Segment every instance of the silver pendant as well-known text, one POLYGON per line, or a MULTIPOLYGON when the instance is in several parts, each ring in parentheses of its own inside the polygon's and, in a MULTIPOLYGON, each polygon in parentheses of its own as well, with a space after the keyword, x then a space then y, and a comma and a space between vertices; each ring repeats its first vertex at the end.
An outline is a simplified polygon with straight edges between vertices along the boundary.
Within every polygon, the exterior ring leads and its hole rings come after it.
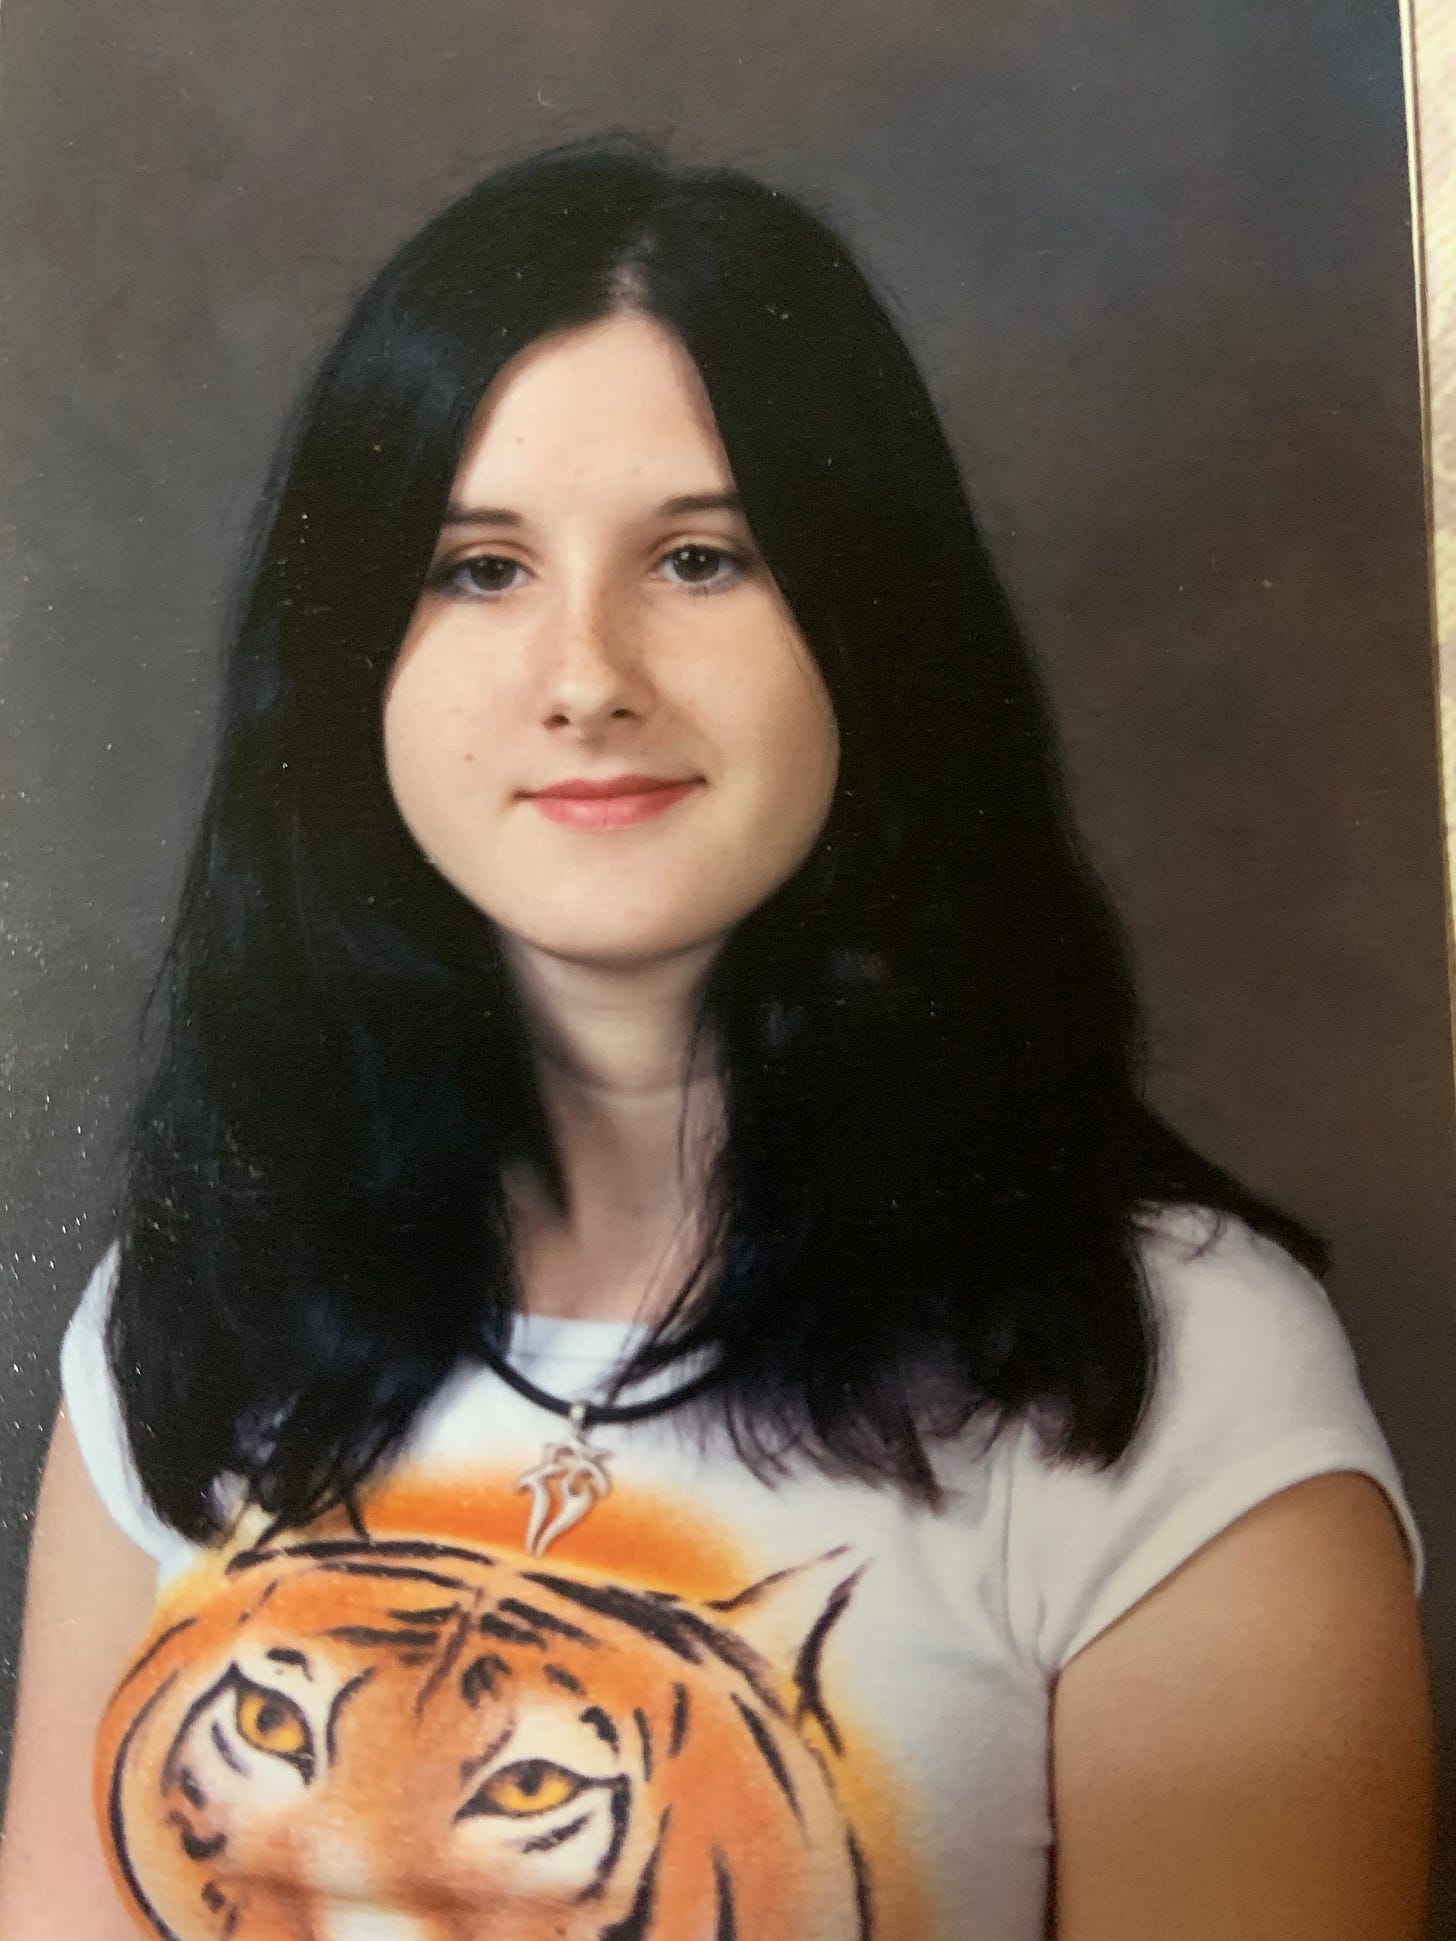
POLYGON ((610 1493, 611 1482, 605 1468, 611 1452, 592 1447, 586 1440, 584 1424, 588 1404, 577 1403, 569 1411, 570 1437, 547 1443, 540 1462, 517 1478, 516 1491, 530 1491, 531 1506, 525 1542, 526 1551, 535 1558, 543 1555, 552 1543, 582 1520, 598 1502, 610 1493))

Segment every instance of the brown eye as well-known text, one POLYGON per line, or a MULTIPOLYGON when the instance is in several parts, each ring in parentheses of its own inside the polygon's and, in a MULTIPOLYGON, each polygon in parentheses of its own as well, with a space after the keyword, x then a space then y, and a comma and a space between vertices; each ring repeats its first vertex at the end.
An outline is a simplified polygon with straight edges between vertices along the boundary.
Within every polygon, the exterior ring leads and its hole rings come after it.
POLYGON ((663 566, 670 569, 670 578, 677 584, 689 590, 716 591, 733 583, 743 572, 742 562, 726 548, 694 543, 677 547, 664 557, 663 566))
POLYGON ((584 1778, 550 1762, 526 1759, 501 1769, 482 1785, 457 1817, 461 1818, 491 1812, 516 1818, 542 1814, 569 1802, 579 1794, 588 1782, 584 1778))
POLYGON ((448 591, 465 598, 491 598, 514 589, 523 570, 519 562, 507 555, 481 554, 460 561, 442 570, 438 578, 448 591))
POLYGON ((235 1719, 237 1733, 248 1746, 292 1763, 307 1777, 312 1777, 313 1755, 312 1734, 304 1715, 296 1704, 279 1692, 240 1679, 237 1685, 235 1719))

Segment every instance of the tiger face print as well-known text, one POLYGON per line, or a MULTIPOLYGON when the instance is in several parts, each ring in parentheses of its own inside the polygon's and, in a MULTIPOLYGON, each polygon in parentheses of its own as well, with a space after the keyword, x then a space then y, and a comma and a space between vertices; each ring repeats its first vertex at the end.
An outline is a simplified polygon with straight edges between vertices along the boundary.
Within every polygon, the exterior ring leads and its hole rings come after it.
POLYGON ((118 1879, 145 1932, 175 1941, 813 1941, 873 1941, 870 1883, 834 1786, 837 1733, 819 1690, 819 1650, 852 1592, 855 1574, 840 1552, 769 1579, 720 1604, 703 1604, 414 1538, 366 1541, 348 1538, 257 1549, 233 1559, 223 1591, 157 1638, 121 1683, 102 1730, 97 1799, 118 1879))

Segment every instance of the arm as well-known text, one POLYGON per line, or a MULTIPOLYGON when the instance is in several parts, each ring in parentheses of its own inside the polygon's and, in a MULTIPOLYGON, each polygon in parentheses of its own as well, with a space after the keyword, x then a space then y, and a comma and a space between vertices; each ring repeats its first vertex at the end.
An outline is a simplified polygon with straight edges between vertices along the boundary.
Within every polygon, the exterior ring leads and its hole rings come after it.
POLYGON ((1286 1489, 1244 1515, 1070 1661, 1054 1687, 1052 1726, 1059 1941, 1410 1941, 1422 1935, 1431 1781, 1431 1732, 1423 1650, 1408 1560, 1386 1498, 1368 1478, 1340 1472, 1286 1489))
POLYGON ((90 1806, 93 1742, 103 1708, 151 1613, 156 1587, 156 1563, 120 1533, 97 1498, 63 1409, 57 1416, 37 1506, 28 1580, 18 1706, 0 1868, 0 1933, 9 1941, 137 1941, 137 1929, 121 1905, 103 1860, 90 1806))

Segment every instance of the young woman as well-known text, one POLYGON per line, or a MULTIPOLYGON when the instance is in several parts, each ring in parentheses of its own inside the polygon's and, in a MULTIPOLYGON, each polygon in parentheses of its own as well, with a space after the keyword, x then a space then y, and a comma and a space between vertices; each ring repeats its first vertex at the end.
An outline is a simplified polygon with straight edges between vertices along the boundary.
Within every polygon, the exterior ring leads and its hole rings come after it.
POLYGON ((63 1395, 37 1519, 0 1915, 7 1941, 359 1941, 1034 1941, 1395 1941, 1420 1932, 1428 1751, 1410 1513, 1300 1229, 1189 1149, 1139 1099, 1136 1013, 1114 924, 1069 823, 1044 703, 920 376, 844 245, 787 196, 620 140, 557 151, 486 180, 408 243, 359 303, 306 401, 268 500, 231 649, 219 761, 161 990, 162 1041, 131 1131, 119 1229, 67 1332, 63 1395))

